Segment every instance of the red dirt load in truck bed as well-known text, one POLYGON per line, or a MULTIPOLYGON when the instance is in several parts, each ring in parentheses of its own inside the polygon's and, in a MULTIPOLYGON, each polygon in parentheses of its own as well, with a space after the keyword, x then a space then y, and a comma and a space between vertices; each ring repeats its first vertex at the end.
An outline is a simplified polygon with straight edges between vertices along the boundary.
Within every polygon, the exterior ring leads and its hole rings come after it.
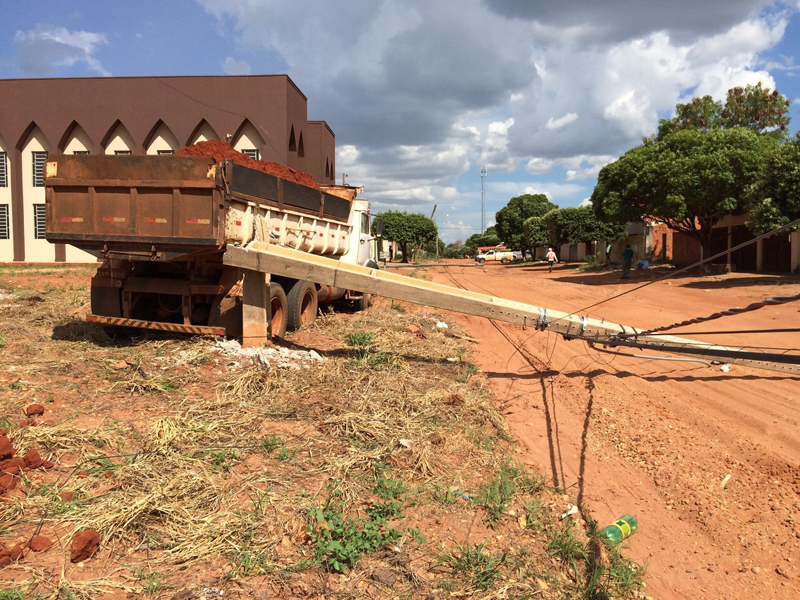
POLYGON ((312 188, 319 189, 319 184, 308 174, 274 162, 255 160, 236 150, 229 143, 219 140, 201 142, 184 148, 174 153, 178 155, 199 156, 213 158, 218 162, 229 159, 240 165, 259 170, 269 174, 301 184, 312 188))

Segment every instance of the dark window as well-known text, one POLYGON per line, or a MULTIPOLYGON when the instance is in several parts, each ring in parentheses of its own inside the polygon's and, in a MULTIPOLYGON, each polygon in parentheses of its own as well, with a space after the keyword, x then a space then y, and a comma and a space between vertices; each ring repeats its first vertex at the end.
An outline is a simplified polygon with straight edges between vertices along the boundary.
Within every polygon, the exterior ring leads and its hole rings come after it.
POLYGON ((302 132, 301 132, 299 137, 298 152, 298 156, 300 157, 304 157, 304 145, 302 132))
POLYGON ((329 162, 326 158, 325 174, 325 178, 328 179, 330 176, 330 167, 329 162))
POLYGON ((9 207, 9 204, 2 204, 0 207, 0 240, 6 240, 10 239, 9 207))
POLYGON ((129 150, 116 150, 115 153, 115 155, 130 155, 133 153, 129 150))
POLYGON ((5 152, 0 152, 0 187, 8 187, 7 168, 7 156, 5 152))
POLYGON ((91 153, 87 150, 79 150, 72 153, 75 155, 88 155, 91 153))
POLYGON ((33 174, 33 187, 44 187, 44 165, 47 159, 48 153, 46 152, 39 152, 36 151, 32 152, 33 174))
POLYGON ((172 150, 158 150, 157 153, 159 155, 169 155, 174 154, 174 151, 172 150))
POLYGON ((45 239, 46 229, 46 213, 45 204, 33 204, 34 212, 34 234, 35 239, 45 239))
POLYGON ((249 157, 254 160, 260 160, 260 153, 258 149, 243 149, 241 152, 249 157))
POLYGON ((292 125, 290 134, 289 145, 289 151, 297 152, 297 148, 294 129, 292 125))

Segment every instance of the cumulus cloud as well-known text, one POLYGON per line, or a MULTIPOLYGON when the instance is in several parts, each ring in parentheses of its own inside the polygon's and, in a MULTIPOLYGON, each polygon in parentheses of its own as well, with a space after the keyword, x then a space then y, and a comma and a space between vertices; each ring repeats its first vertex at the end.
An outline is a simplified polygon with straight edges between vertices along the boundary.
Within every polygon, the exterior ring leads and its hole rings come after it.
POLYGON ((106 44, 107 40, 104 34, 81 31, 70 31, 65 28, 37 25, 36 29, 27 32, 17 31, 14 40, 17 52, 16 58, 20 69, 27 76, 44 76, 52 74, 59 67, 71 67, 82 62, 92 71, 103 76, 111 75, 103 67, 95 55, 98 46, 106 44))
MULTIPOLYGON (((590 194, 600 168, 656 130, 659 118, 669 117, 676 103, 707 93, 721 100, 729 87, 759 82, 776 87, 762 56, 782 40, 796 7, 765 0, 730 0, 723 2, 640 0, 576 0, 567 6, 547 0, 443 0, 435 3, 422 0, 357 0, 341 4, 298 0, 288 4, 273 0, 196 0, 222 23, 235 23, 235 36, 244 51, 278 53, 288 66, 288 72, 307 96, 310 117, 326 119, 336 133, 339 150, 338 167, 350 174, 349 181, 365 186, 378 206, 425 211, 447 196, 462 212, 460 219, 472 218, 477 197, 458 181, 479 186, 478 167, 487 166, 492 174, 510 172, 523 167, 531 181, 493 181, 486 192, 504 201, 529 189, 543 191, 561 205, 577 205, 590 194)), ((794 63, 789 57, 780 64, 792 69, 794 63)))
POLYGON ((241 60, 237 60, 232 57, 228 56, 222 64, 223 72, 229 75, 247 75, 251 74, 251 66, 245 61, 241 60))
POLYGON ((578 120, 578 116, 576 113, 570 112, 557 119, 552 117, 548 120, 545 126, 546 128, 551 130, 555 129, 559 129, 574 122, 578 120))

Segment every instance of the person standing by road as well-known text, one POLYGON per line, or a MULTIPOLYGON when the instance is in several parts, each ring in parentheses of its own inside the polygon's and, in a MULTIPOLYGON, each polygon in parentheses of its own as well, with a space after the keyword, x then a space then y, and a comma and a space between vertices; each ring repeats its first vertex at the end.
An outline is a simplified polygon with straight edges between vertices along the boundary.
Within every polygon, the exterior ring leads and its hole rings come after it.
POLYGON ((608 242, 605 251, 606 265, 610 264, 610 261, 612 246, 610 242, 608 242))
POLYGON ((622 272, 622 278, 625 279, 630 278, 630 274, 632 262, 633 255, 634 253, 630 245, 626 245, 626 249, 623 253, 622 272))
POLYGON ((553 267, 554 263, 559 262, 555 253, 552 248, 548 248, 548 251, 546 255, 546 259, 549 265, 549 272, 552 272, 553 267))

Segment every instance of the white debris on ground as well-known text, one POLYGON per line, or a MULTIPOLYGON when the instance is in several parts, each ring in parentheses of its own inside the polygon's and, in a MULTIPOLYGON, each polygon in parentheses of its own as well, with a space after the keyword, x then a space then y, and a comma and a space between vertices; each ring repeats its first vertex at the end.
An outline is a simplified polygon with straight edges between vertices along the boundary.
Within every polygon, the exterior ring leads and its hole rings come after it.
MULTIPOLYGON (((218 340, 213 346, 224 356, 236 359, 251 359, 268 368, 289 369, 301 369, 310 367, 325 360, 320 354, 313 350, 292 350, 281 347, 255 347, 243 348, 237 340, 218 340)), ((247 364, 251 361, 237 361, 236 365, 247 364)))

